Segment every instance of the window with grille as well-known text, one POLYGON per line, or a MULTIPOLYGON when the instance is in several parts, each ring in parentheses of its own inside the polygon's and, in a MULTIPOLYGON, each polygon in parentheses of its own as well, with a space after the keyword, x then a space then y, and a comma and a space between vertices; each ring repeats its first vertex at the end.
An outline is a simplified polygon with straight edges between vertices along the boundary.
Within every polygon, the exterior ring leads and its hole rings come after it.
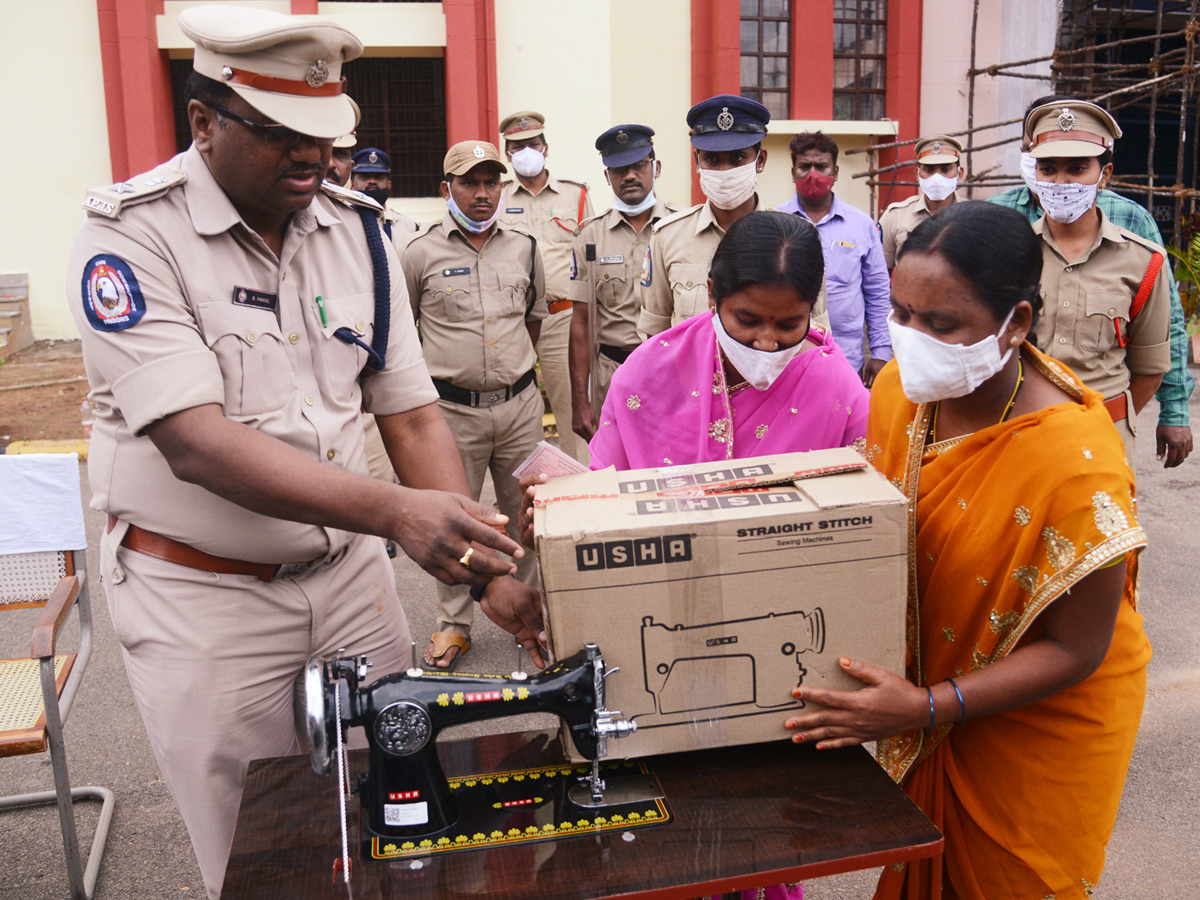
MULTIPOLYGON (((442 176, 442 164, 447 147, 444 60, 439 57, 361 58, 345 64, 342 71, 347 80, 347 91, 360 106, 362 117, 357 133, 357 149, 372 146, 384 150, 392 161, 391 192, 396 197, 436 197, 442 176)), ((171 72, 177 146, 181 152, 191 144, 191 134, 183 98, 187 79, 192 69, 192 60, 171 60, 171 72)))
POLYGON ((790 117, 789 71, 790 61, 790 0, 740 0, 740 67, 741 96, 759 101, 767 107, 773 118, 786 119, 790 117))
POLYGON ((834 69, 833 118, 837 120, 877 120, 885 117, 886 66, 886 0, 834 0, 834 69))

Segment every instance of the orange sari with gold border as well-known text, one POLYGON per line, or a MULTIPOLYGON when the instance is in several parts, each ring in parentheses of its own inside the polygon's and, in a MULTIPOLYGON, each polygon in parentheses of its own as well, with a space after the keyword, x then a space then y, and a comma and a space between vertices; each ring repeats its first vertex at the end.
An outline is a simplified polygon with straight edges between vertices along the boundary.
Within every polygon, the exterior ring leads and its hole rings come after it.
POLYGON ((874 382, 867 433, 867 458, 910 499, 908 677, 916 685, 931 685, 987 666, 1040 634, 1038 614, 1087 575, 1127 555, 1130 570, 1109 651, 1099 668, 1082 682, 1034 704, 954 725, 897 736, 879 743, 879 761, 945 835, 945 853, 931 859, 884 869, 875 900, 1036 900, 1088 898, 1100 877, 1140 719, 1151 650, 1135 605, 1136 557, 1147 538, 1133 516, 1134 478, 1100 395, 1084 387, 1070 370, 1025 344, 1022 356, 1075 400, 1006 421, 958 439, 926 445, 933 405, 914 405, 904 397, 895 363, 890 361, 874 382))

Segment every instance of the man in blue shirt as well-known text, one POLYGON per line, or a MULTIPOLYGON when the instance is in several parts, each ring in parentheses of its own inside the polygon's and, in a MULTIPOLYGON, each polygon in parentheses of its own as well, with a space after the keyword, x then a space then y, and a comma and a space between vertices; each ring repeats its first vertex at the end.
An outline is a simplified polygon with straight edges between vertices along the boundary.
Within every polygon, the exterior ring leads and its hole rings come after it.
MULTIPOLYGON (((1180 465, 1193 450, 1193 437, 1190 425, 1189 401, 1195 382, 1187 366, 1187 335, 1178 289, 1168 265, 1164 265, 1162 271, 1168 279, 1171 302, 1170 338, 1171 352, 1171 369, 1163 375, 1161 384, 1155 396, 1160 405, 1159 420, 1156 430, 1156 456, 1168 468, 1180 465)), ((1160 230, 1150 213, 1141 205, 1110 190, 1098 191, 1096 204, 1113 223, 1161 246, 1163 242, 1160 230)), ((1044 215, 1038 199, 1031 187, 1034 182, 1031 166, 1024 186, 1016 187, 987 199, 992 202, 1021 212, 1032 224, 1044 215)), ((1026 114, 1041 105, 1073 99, 1064 95, 1050 95, 1036 99, 1027 110, 1026 114)), ((1030 135, 1023 135, 1021 148, 1023 161, 1028 154, 1030 135)), ((1027 175, 1023 162, 1023 178, 1027 175)))
POLYGON ((805 217, 817 227, 824 255, 828 312, 835 340, 852 366, 861 373, 865 385, 870 386, 879 370, 892 355, 886 320, 890 309, 890 283, 878 230, 870 216, 838 199, 832 189, 838 173, 836 142, 820 131, 797 134, 789 144, 796 193, 777 210, 805 217), (864 366, 863 334, 865 318, 871 358, 864 366))

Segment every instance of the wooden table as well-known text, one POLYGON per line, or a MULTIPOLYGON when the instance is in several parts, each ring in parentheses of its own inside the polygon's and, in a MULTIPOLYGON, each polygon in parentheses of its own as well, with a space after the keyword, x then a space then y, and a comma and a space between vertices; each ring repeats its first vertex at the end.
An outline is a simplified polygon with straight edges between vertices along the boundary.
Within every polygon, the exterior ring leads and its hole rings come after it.
MULTIPOLYGON (((676 900, 797 880, 932 856, 943 846, 941 834, 862 748, 821 751, 784 742, 654 757, 649 760, 675 816, 671 823, 630 832, 574 836, 555 841, 383 862, 357 860, 357 796, 348 800, 353 891, 333 880, 333 865, 340 852, 335 776, 315 776, 307 756, 255 761, 250 765, 222 896, 224 900, 315 900, 352 897, 358 900, 435 900, 465 896, 499 900, 589 900, 635 894, 650 900, 676 900)), ((552 765, 564 759, 556 733, 538 731, 444 742, 440 747, 444 769, 451 776, 522 766, 552 765)), ((366 751, 351 752, 352 772, 365 768, 366 751)))

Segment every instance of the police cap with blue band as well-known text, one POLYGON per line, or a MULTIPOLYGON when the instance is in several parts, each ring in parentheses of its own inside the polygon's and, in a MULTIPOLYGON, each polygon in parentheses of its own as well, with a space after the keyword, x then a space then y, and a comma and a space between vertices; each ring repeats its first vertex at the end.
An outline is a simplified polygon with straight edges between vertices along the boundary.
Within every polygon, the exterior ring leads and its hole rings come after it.
POLYGON ((375 147, 366 147, 354 154, 352 158, 354 162, 353 172, 362 174, 375 173, 390 174, 391 168, 391 161, 387 153, 375 147))
POLYGON ((698 149, 709 151, 730 151, 751 147, 761 142, 767 133, 767 125, 770 119, 770 112, 763 104, 750 99, 731 95, 721 94, 704 100, 692 107, 687 116, 687 122, 691 130, 691 144, 698 149))
POLYGON ((640 161, 650 155, 653 150, 652 137, 655 133, 653 129, 647 126, 635 124, 624 124, 608 129, 596 139, 595 146, 600 153, 603 164, 606 168, 621 168, 640 161))

